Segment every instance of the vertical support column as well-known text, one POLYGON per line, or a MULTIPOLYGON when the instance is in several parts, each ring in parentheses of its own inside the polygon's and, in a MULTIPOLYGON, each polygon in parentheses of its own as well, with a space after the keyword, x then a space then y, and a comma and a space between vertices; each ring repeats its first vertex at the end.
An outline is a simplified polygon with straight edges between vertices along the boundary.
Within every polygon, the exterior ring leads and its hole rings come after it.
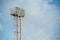
POLYGON ((18 40, 18 17, 17 15, 16 21, 17 25, 17 30, 16 28, 17 32, 17 40, 18 40))
POLYGON ((20 19, 20 40, 22 40, 22 17, 20 17, 19 21, 20 19))
POLYGON ((15 38, 13 39, 18 40, 18 17, 15 16, 15 29, 14 34, 15 32, 15 38))

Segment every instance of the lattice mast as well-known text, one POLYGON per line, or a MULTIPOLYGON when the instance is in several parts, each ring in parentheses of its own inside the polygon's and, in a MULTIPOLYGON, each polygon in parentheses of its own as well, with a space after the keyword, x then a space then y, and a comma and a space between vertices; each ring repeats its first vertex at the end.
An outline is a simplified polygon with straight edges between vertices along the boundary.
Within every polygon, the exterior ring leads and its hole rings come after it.
POLYGON ((15 35, 14 40, 22 40, 22 17, 24 17, 24 10, 18 7, 14 7, 11 11, 11 15, 14 16, 15 24, 14 28, 15 26, 15 32, 14 30, 15 35))

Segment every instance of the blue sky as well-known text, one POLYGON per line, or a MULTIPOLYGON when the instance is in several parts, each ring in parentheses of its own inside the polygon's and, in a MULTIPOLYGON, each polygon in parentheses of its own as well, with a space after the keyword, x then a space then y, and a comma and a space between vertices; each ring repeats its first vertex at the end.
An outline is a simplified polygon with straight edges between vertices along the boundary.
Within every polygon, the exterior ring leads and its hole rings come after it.
POLYGON ((60 0, 54 0, 50 3, 55 5, 57 6, 60 6, 60 0))
POLYGON ((23 32, 22 36, 23 38, 21 39, 26 40, 60 40, 60 30, 59 32, 60 28, 60 0, 0 0, 0 40, 13 40, 13 22, 14 24, 13 20, 14 21, 12 16, 10 14, 11 11, 9 10, 15 6, 17 6, 24 9, 25 11, 25 17, 23 19, 23 23, 22 27, 23 25, 22 34, 23 32))

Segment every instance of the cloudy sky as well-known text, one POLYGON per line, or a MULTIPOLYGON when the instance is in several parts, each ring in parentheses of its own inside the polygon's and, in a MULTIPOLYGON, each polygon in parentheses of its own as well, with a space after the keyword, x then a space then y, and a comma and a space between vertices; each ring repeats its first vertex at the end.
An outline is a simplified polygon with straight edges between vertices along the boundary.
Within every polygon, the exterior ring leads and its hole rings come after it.
POLYGON ((22 25, 23 23, 22 27, 23 25, 22 30, 22 39, 25 40, 60 40, 60 0, 0 0, 0 40, 13 40, 13 26, 14 28, 13 24, 14 22, 12 21, 14 21, 12 16, 9 14, 11 14, 11 10, 10 12, 11 8, 12 8, 16 6, 24 9, 25 11, 25 18, 24 16, 23 21, 22 25))

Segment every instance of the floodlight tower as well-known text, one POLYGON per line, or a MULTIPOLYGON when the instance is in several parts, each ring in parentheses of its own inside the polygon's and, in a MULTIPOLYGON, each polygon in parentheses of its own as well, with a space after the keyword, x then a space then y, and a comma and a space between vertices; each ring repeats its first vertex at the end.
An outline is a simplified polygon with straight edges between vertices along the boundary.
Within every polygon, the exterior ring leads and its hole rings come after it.
POLYGON ((15 24, 14 28, 15 26, 15 32, 14 30, 15 35, 14 40, 22 40, 22 19, 24 16, 24 10, 18 7, 14 7, 11 12, 11 15, 14 16, 15 24))

